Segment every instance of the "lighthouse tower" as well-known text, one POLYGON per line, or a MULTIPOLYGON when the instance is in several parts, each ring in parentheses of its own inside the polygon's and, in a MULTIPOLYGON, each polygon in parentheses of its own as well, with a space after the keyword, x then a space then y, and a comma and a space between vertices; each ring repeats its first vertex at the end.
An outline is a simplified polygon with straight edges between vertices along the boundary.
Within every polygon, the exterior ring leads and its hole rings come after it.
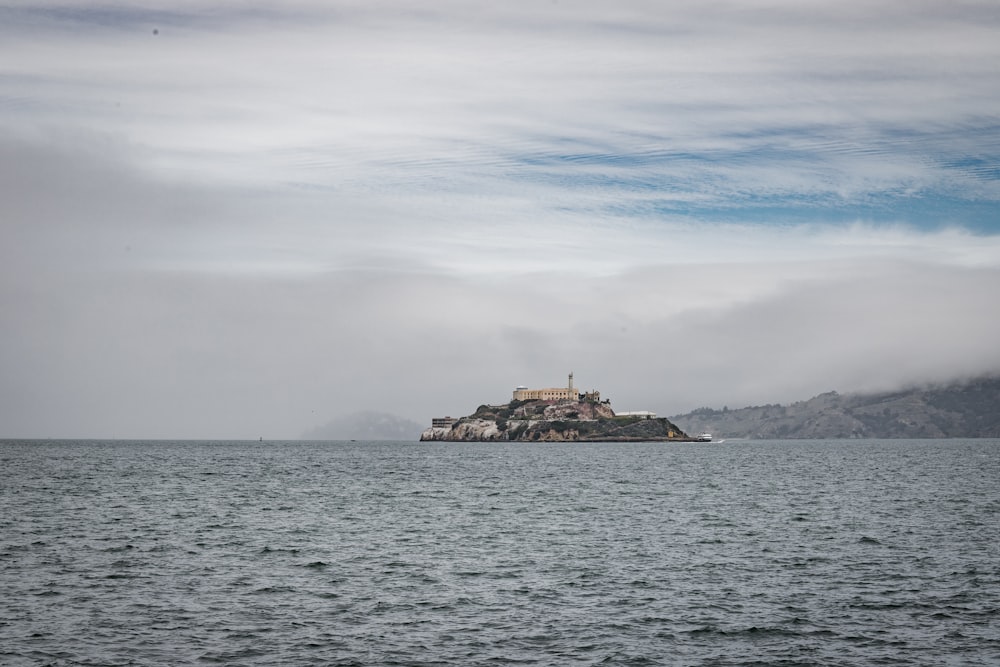
POLYGON ((571 400, 576 400, 577 398, 574 393, 573 380, 573 372, 570 372, 568 378, 568 398, 571 400))

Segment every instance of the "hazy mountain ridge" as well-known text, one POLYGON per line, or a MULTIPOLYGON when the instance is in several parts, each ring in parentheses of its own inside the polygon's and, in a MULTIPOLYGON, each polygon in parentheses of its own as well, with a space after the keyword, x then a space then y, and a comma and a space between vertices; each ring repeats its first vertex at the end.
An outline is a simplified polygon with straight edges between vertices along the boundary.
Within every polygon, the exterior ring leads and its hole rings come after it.
POLYGON ((337 418, 322 426, 317 427, 303 434, 302 439, 313 440, 398 440, 412 441, 417 439, 424 427, 416 422, 388 413, 373 411, 360 411, 337 418))
POLYGON ((874 394, 841 394, 831 392, 785 406, 777 404, 720 410, 702 408, 670 418, 687 432, 711 432, 716 439, 733 438, 774 439, 1000 437, 1000 377, 986 377, 964 382, 874 394))

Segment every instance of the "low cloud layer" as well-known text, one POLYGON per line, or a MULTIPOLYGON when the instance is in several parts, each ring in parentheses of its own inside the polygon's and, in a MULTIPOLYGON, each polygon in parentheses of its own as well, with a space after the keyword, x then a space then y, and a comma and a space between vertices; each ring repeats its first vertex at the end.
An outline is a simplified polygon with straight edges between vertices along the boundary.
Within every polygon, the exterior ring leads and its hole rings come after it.
POLYGON ((599 389, 619 408, 674 414, 698 407, 790 401, 826 391, 876 390, 1000 371, 1000 315, 994 305, 1000 286, 1000 80, 995 34, 1000 18, 989 3, 845 3, 835 6, 794 3, 643 3, 522 3, 485 8, 439 1, 417 12, 395 3, 287 3, 280 8, 224 3, 51 5, 0 7, 0 390, 0 437, 294 437, 341 414, 373 409, 420 421, 506 400, 515 384, 556 386, 573 370, 580 386, 599 389))

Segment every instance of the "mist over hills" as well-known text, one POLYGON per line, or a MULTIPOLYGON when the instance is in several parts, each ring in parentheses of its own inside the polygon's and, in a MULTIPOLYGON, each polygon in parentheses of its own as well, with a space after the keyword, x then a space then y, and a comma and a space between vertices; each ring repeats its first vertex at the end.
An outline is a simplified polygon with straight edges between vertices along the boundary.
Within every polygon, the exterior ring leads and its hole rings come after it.
POLYGON ((788 405, 773 404, 732 409, 700 408, 689 413, 669 418, 688 433, 711 432, 716 439, 735 438, 764 439, 887 438, 919 438, 1000 437, 1000 377, 985 377, 962 382, 873 394, 839 394, 834 391, 788 405))
POLYGON ((389 413, 374 411, 360 411, 336 418, 324 425, 315 428, 303 434, 301 439, 310 440, 394 440, 417 441, 424 427, 416 422, 389 413))

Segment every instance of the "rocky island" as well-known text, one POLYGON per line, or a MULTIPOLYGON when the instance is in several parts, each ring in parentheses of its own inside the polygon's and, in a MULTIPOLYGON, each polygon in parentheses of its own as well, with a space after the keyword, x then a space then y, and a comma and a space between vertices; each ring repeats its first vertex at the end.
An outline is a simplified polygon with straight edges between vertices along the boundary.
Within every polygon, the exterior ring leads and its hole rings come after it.
POLYGON ((659 418, 651 412, 626 412, 615 414, 608 399, 602 401, 598 391, 580 393, 573 389, 573 374, 570 372, 568 388, 529 389, 523 386, 516 387, 511 402, 499 405, 482 405, 471 415, 459 418, 444 417, 433 419, 431 427, 423 431, 420 441, 471 441, 604 442, 695 441, 666 418, 659 418))

